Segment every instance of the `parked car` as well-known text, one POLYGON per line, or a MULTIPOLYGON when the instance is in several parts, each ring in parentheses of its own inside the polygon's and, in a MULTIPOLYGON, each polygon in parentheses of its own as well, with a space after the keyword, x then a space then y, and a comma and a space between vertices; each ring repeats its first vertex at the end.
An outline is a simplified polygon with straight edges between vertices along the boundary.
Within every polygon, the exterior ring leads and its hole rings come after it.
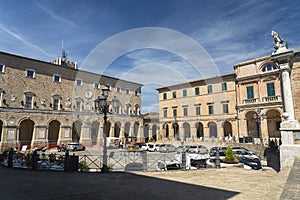
POLYGON ((165 153, 171 152, 175 152, 176 151, 176 147, 174 145, 170 144, 162 144, 161 146, 160 144, 159 151, 160 152, 167 152, 165 153))
POLYGON ((249 151, 247 148, 240 146, 231 146, 231 149, 234 150, 240 150, 249 151))
POLYGON ((187 152, 190 146, 188 145, 181 145, 176 148, 176 152, 179 153, 187 152))
POLYGON ((158 144, 148 144, 148 151, 153 152, 159 151, 160 145, 158 144))
POLYGON ((219 150, 219 156, 225 156, 225 154, 227 147, 223 146, 214 146, 216 147, 212 147, 210 150, 210 153, 209 153, 211 157, 217 156, 216 155, 217 150, 219 150))
POLYGON ((239 156, 240 157, 242 157, 250 159, 255 161, 259 161, 261 160, 260 156, 256 155, 254 152, 248 151, 244 149, 233 149, 233 152, 239 156))
POLYGON ((67 149, 70 151, 76 151, 83 150, 84 151, 85 150, 85 146, 79 143, 70 143, 67 145, 67 149))
POLYGON ((141 150, 148 151, 149 149, 149 144, 147 142, 146 144, 142 144, 140 148, 141 150))
POLYGON ((189 153, 203 154, 207 154, 208 153, 208 149, 203 145, 192 145, 194 146, 190 146, 188 150, 189 153))

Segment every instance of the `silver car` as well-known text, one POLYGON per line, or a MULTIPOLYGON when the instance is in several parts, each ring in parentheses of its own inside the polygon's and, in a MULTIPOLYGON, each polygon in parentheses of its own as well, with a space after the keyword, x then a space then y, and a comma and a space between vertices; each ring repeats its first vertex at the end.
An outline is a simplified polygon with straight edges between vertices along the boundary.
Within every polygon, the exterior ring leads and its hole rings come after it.
POLYGON ((176 147, 174 145, 170 144, 162 144, 161 146, 160 144, 159 152, 167 152, 165 153, 171 152, 175 152, 176 151, 176 147))
POLYGON ((188 150, 189 153, 203 154, 207 154, 208 153, 208 149, 203 145, 193 145, 195 146, 190 146, 188 150))
POLYGON ((67 147, 68 150, 71 151, 77 151, 81 150, 84 151, 85 150, 85 146, 79 143, 69 143, 67 147))

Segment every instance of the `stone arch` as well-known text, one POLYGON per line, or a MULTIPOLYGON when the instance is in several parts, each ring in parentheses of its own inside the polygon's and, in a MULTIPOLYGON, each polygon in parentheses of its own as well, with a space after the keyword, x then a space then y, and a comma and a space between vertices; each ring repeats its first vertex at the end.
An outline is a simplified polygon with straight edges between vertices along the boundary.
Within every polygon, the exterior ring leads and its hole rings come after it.
POLYGON ((183 126, 184 134, 183 135, 185 141, 187 138, 191 138, 191 133, 190 124, 186 122, 184 122, 182 126, 183 126))
POLYGON ((49 123, 48 136, 48 142, 49 148, 51 148, 57 146, 58 138, 59 138, 60 126, 60 122, 57 120, 53 120, 49 123))
POLYGON ((157 140, 157 133, 158 127, 155 123, 152 127, 152 137, 156 142, 157 140))
POLYGON ((281 120, 281 113, 277 110, 273 109, 266 111, 267 120, 268 134, 269 138, 281 138, 280 126, 281 120))
POLYGON ((173 122, 172 125, 173 130, 174 130, 173 136, 177 141, 179 138, 179 126, 177 122, 173 122))
POLYGON ((223 124, 224 137, 227 137, 232 136, 232 125, 229 121, 225 121, 223 124))
POLYGON ((133 136, 136 137, 138 136, 138 132, 140 124, 138 123, 140 122, 135 122, 133 126, 133 136))
POLYGON ((145 124, 144 127, 144 134, 145 142, 148 142, 149 140, 149 131, 150 127, 149 129, 149 124, 145 124))
POLYGON ((126 139, 127 141, 129 136, 131 124, 129 123, 131 122, 126 122, 124 128, 124 135, 126 139))
POLYGON ((196 122, 195 124, 196 132, 196 136, 197 138, 204 137, 204 133, 203 124, 200 122, 196 122))
POLYGON ((121 122, 115 122, 114 129, 114 137, 120 138, 118 137, 120 137, 121 127, 122 126, 121 122))
POLYGON ((255 111, 250 111, 245 114, 245 115, 247 126, 247 130, 249 138, 250 137, 259 137, 259 125, 257 119, 254 117, 258 115, 257 114, 255 111))
POLYGON ((106 134, 107 137, 109 137, 109 135, 111 127, 111 122, 108 121, 108 122, 104 124, 103 129, 103 134, 106 134))
POLYGON ((166 122, 163 127, 165 130, 165 136, 168 140, 170 135, 169 130, 169 126, 166 122))
POLYGON ((82 122, 78 120, 76 121, 72 124, 72 142, 79 142, 80 140, 81 133, 82 123, 82 122))
POLYGON ((27 145, 27 148, 31 148, 31 143, 34 130, 34 124, 33 120, 29 119, 25 119, 20 122, 19 138, 19 143, 21 147, 27 145))
POLYGON ((97 143, 97 141, 99 137, 98 133, 99 135, 99 131, 100 123, 98 121, 94 121, 93 123, 92 121, 91 128, 91 135, 92 145, 96 145, 97 143))
POLYGON ((217 138, 218 137, 217 130, 217 124, 216 123, 211 121, 211 122, 208 123, 209 133, 209 137, 212 137, 217 138))

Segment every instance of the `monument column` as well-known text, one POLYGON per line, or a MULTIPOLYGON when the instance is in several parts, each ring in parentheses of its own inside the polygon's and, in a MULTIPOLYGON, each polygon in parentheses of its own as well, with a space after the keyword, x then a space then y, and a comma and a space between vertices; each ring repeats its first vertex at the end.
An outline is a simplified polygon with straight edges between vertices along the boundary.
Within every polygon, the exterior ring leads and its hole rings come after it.
POLYGON ((284 120, 280 125, 281 136, 282 140, 282 144, 280 147, 280 162, 281 168, 288 166, 292 166, 295 158, 299 157, 300 149, 300 145, 295 144, 295 134, 300 132, 300 127, 299 129, 298 123, 294 116, 294 108, 293 104, 290 77, 290 72, 292 68, 293 64, 294 51, 288 49, 287 44, 284 40, 280 38, 276 32, 272 31, 272 35, 274 38, 276 51, 272 54, 271 58, 273 62, 278 64, 280 66, 281 74, 282 87, 283 103, 284 112, 282 116, 284 120))

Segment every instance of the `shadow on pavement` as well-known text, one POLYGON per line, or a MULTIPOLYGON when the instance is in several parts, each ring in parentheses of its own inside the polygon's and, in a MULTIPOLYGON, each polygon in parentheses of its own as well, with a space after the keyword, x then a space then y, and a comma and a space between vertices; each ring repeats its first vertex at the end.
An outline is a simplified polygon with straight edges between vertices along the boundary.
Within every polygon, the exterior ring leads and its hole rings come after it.
POLYGON ((1 199, 12 200, 18 199, 27 200, 27 199, 34 200, 60 199, 71 200, 81 199, 82 200, 98 200, 122 199, 131 200, 138 199, 165 200, 169 198, 173 200, 180 199, 180 200, 187 199, 191 200, 208 199, 228 199, 238 194, 237 192, 201 186, 154 178, 128 173, 110 173, 106 174, 94 173, 70 173, 51 171, 35 171, 20 169, 13 169, 0 167, 0 191, 1 199))

